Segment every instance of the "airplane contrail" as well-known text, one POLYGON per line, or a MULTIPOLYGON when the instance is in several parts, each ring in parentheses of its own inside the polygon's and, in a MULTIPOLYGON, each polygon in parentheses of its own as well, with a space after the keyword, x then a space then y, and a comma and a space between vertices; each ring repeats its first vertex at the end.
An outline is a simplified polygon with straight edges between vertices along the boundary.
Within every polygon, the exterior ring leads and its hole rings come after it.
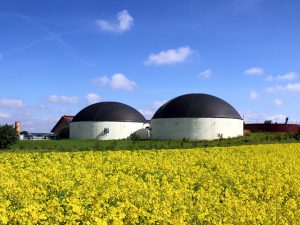
POLYGON ((23 15, 24 14, 14 13, 3 13, 5 14, 0 14, 0 18, 3 17, 16 17, 24 20, 34 25, 47 34, 48 36, 45 37, 39 40, 33 42, 26 45, 10 51, 6 53, 2 53, 2 56, 14 54, 21 51, 32 48, 36 45, 45 41, 54 40, 58 43, 63 47, 68 50, 68 54, 76 60, 85 65, 90 66, 96 66, 96 64, 92 62, 88 59, 85 57, 72 46, 61 38, 62 35, 68 34, 69 33, 60 34, 60 35, 55 33, 51 31, 47 28, 39 23, 31 17, 23 15))

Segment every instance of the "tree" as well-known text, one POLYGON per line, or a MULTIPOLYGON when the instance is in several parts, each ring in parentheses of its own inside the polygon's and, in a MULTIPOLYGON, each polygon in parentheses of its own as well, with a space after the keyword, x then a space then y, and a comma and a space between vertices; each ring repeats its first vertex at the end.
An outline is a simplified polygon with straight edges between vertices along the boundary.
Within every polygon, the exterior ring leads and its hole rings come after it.
POLYGON ((0 149, 5 149, 9 147, 15 143, 16 143, 18 139, 18 135, 14 127, 6 124, 7 125, 0 126, 0 149))

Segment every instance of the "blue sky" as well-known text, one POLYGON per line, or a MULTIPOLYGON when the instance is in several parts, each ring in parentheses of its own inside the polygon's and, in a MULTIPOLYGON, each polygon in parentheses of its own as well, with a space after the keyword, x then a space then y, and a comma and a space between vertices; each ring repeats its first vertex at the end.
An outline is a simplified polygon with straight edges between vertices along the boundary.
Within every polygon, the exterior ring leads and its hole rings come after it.
POLYGON ((207 93, 220 97, 233 105, 248 122, 262 121, 268 118, 282 123, 287 115, 292 122, 300 122, 300 108, 297 103, 300 96, 300 28, 300 2, 295 0, 283 2, 278 0, 226 0, 144 1, 101 1, 97 0, 79 1, 53 0, 49 1, 27 0, 0 1, 0 124, 21 121, 22 129, 34 132, 48 132, 62 115, 74 115, 85 106, 98 101, 119 101, 130 105, 141 111, 149 119, 157 108, 166 101, 179 95, 189 93, 207 93))

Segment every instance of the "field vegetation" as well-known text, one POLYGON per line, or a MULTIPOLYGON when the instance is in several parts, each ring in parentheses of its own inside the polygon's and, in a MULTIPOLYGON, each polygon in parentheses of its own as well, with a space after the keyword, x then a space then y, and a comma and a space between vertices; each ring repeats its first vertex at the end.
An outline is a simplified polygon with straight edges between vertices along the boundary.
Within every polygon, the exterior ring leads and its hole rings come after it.
POLYGON ((249 133, 242 137, 209 141, 161 141, 132 139, 113 141, 79 140, 61 140, 19 141, 9 149, 0 151, 0 224, 151 224, 300 224, 300 134, 284 133, 249 133))
POLYGON ((300 143, 288 144, 272 144, 223 147, 213 147, 186 149, 98 151, 38 152, 4 151, 0 152, 0 224, 160 224, 300 224, 300 143))
POLYGON ((11 150, 16 151, 22 150, 23 151, 69 151, 92 150, 118 150, 161 149, 176 149, 205 147, 224 146, 234 146, 254 144, 286 143, 294 143, 300 141, 300 134, 288 133, 247 133, 242 137, 225 139, 221 138, 217 140, 207 141, 169 140, 165 141, 151 140, 139 140, 138 138, 123 140, 104 141, 90 140, 34 140, 36 141, 28 140, 20 141, 11 147, 10 148, 11 150))

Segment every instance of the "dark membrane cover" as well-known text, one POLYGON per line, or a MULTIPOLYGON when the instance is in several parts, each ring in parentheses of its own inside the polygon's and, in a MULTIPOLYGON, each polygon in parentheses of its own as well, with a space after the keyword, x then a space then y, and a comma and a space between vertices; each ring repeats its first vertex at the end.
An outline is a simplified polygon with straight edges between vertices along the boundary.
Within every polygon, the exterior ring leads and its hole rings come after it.
POLYGON ((101 102, 90 105, 83 109, 73 118, 72 122, 87 121, 103 121, 126 122, 142 122, 142 123, 146 122, 146 120, 142 114, 138 111, 132 107, 122 103, 116 102, 101 102))
POLYGON ((238 112, 231 105, 225 101, 217 97, 211 95, 205 94, 187 94, 185 95, 179 96, 169 101, 163 105, 157 110, 152 119, 165 118, 223 118, 242 119, 238 112))

